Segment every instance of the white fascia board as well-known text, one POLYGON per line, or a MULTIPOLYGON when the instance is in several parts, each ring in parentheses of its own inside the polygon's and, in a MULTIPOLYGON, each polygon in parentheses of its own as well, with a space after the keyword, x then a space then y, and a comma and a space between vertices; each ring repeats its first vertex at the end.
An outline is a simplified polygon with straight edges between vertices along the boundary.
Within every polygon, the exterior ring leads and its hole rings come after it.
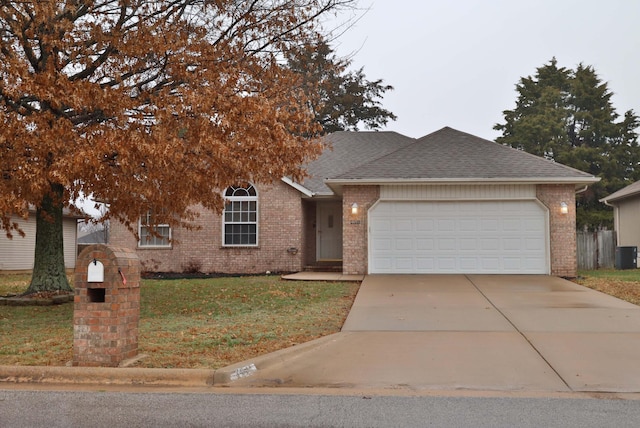
POLYGON ((332 188, 341 187, 345 185, 368 185, 427 184, 511 184, 574 184, 578 187, 582 187, 586 184, 591 184, 600 181, 600 177, 570 177, 548 178, 532 177, 530 178, 478 178, 474 179, 464 178, 419 179, 329 179, 325 180, 325 184, 332 188))
POLYGON ((637 191, 625 194, 612 198, 611 199, 611 195, 608 196, 599 200, 599 202, 601 202, 609 206, 614 206, 622 200, 629 198, 636 197, 640 194, 640 190, 637 191))
POLYGON ((289 185, 303 194, 308 197, 313 197, 314 193, 310 190, 300 184, 295 182, 289 178, 288 177, 284 177, 280 179, 285 183, 289 185))

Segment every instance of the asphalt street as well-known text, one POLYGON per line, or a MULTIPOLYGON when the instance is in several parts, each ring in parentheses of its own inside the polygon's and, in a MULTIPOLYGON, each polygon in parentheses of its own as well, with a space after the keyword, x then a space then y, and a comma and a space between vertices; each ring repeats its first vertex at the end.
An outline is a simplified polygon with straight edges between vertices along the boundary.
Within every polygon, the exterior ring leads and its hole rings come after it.
POLYGON ((637 400, 580 398, 474 397, 446 396, 406 396, 282 394, 176 393, 142 393, 87 391, 83 392, 0 390, 0 426, 18 428, 55 428, 82 427, 86 428, 147 427, 423 427, 605 427, 636 427, 640 425, 640 406, 637 400))

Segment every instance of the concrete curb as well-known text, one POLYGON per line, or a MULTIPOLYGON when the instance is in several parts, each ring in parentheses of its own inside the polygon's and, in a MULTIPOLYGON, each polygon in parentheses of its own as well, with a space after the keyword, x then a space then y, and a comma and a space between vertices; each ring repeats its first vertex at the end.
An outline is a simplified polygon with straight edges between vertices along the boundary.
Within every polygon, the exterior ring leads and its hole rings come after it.
POLYGON ((335 333, 330 335, 308 342, 287 348, 228 366, 215 371, 213 384, 216 386, 227 386, 236 380, 250 376, 261 370, 278 365, 299 357, 310 351, 323 346, 336 340, 338 336, 344 335, 344 333, 335 333))
POLYGON ((205 369, 154 369, 126 368, 82 367, 16 366, 0 366, 0 384, 5 383, 69 384, 83 384, 149 386, 183 386, 187 387, 206 386, 213 386, 214 371, 205 369))
POLYGON ((298 357, 311 350, 336 340, 336 336, 342 333, 336 333, 328 336, 258 357, 216 370, 202 369, 125 368, 87 367, 37 366, 0 366, 0 384, 9 383, 59 384, 153 386, 172 387, 202 387, 227 386, 235 380, 250 376, 256 372, 298 357))

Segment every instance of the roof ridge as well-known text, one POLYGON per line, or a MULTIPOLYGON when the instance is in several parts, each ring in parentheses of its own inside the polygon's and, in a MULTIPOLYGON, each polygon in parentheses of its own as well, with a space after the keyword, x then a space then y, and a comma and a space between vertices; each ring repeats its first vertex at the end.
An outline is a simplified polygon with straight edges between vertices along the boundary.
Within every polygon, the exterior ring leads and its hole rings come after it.
POLYGON ((524 154, 537 160, 545 161, 568 170, 589 176, 593 176, 594 175, 563 164, 547 158, 533 154, 523 150, 519 149, 503 144, 474 135, 469 133, 452 128, 448 126, 446 126, 425 136, 420 138, 420 140, 441 132, 446 130, 450 130, 458 133, 463 134, 474 139, 493 144, 498 147, 500 147, 509 150, 514 150, 519 153, 524 154))

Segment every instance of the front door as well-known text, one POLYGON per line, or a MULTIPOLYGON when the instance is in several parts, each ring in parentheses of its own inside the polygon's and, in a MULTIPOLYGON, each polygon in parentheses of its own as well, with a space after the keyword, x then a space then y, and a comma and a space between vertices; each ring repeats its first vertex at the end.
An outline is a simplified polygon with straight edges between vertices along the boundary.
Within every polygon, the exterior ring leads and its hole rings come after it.
POLYGON ((338 202, 321 202, 317 204, 316 218, 317 244, 317 260, 342 260, 342 204, 339 200, 338 202))

